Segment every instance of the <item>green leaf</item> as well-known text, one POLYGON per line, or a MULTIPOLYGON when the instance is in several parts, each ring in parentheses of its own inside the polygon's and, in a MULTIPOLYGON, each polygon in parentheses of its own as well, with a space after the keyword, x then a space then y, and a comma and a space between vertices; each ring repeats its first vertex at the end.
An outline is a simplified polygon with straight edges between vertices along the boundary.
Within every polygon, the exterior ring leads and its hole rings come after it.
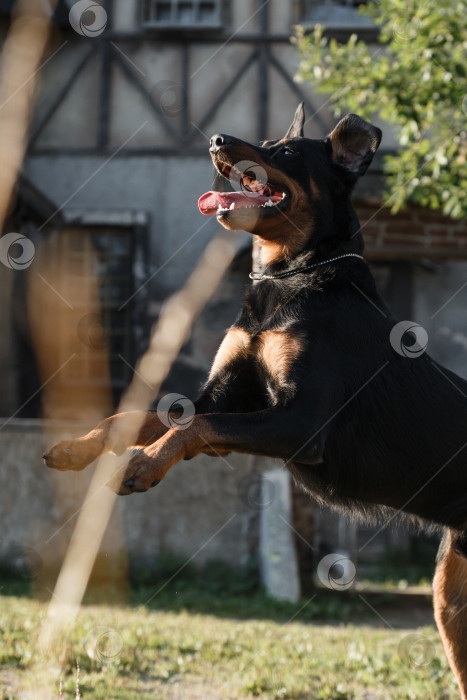
POLYGON ((344 44, 326 38, 323 26, 318 26, 309 34, 299 27, 294 39, 300 56, 298 79, 310 82, 317 92, 328 94, 331 108, 335 114, 353 110, 369 120, 377 113, 394 128, 402 149, 395 156, 386 155, 384 165, 387 181, 389 204, 395 211, 411 201, 442 210, 451 217, 460 218, 467 216, 467 174, 466 169, 467 147, 467 71, 465 58, 467 47, 467 3, 463 0, 445 6, 437 0, 380 0, 358 9, 360 13, 371 18, 380 29, 380 47, 368 46, 353 33, 344 44))

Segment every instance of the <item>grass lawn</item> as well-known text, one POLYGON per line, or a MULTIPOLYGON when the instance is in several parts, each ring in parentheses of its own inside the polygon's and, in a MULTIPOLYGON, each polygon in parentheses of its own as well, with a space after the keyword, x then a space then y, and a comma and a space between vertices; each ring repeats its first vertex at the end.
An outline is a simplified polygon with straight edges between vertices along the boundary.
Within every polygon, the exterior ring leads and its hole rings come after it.
POLYGON ((391 629, 391 616, 384 599, 364 604, 358 597, 337 593, 323 599, 323 593, 294 605, 270 601, 260 592, 217 595, 211 591, 174 583, 147 605, 148 590, 141 590, 128 605, 85 605, 61 644, 42 653, 38 650, 37 642, 47 605, 26 595, 4 595, 0 597, 0 700, 50 700, 70 698, 117 700, 140 700, 145 697, 166 700, 226 700, 248 698, 276 699, 379 700, 453 700, 459 697, 433 625, 411 630, 410 620, 399 629, 391 629), (77 661, 80 669, 77 684, 77 661))

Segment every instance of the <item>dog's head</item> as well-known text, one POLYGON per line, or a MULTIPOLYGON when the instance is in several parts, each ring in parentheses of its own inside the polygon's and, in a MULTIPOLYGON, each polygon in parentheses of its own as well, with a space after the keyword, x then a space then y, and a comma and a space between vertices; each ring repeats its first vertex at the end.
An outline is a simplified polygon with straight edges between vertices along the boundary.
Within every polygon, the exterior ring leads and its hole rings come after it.
POLYGON ((205 215, 215 214, 218 221, 227 229, 248 231, 258 236, 265 252, 264 260, 266 264, 283 259, 291 259, 304 250, 317 250, 321 246, 330 252, 355 233, 355 217, 350 202, 350 193, 358 178, 365 173, 381 141, 382 131, 356 115, 350 114, 343 118, 326 138, 319 140, 304 138, 303 133, 305 118, 303 103, 298 106, 293 122, 284 138, 255 146, 235 137, 218 133, 211 138, 210 154, 216 170, 232 184, 234 192, 207 192, 199 200, 200 211, 205 215))

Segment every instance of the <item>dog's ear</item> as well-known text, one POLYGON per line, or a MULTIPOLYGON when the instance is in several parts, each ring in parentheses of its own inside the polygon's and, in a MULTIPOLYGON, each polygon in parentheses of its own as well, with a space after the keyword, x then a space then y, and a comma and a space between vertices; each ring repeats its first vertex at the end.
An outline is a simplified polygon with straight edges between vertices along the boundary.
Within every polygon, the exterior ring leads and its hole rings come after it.
POLYGON ((332 160, 358 176, 364 175, 381 141, 382 131, 357 115, 349 114, 339 121, 334 129, 327 138, 331 146, 332 160))
POLYGON ((295 113, 294 118, 284 138, 296 138, 304 136, 304 127, 305 117, 304 106, 304 102, 301 102, 298 106, 295 113))

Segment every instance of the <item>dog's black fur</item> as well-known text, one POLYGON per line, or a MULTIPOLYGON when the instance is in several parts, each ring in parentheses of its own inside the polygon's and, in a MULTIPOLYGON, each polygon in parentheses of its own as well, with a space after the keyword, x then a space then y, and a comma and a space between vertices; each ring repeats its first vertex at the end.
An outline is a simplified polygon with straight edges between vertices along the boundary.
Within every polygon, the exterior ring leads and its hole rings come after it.
MULTIPOLYGON (((208 384, 198 406, 198 411, 258 411, 273 407, 282 415, 282 430, 266 435, 263 453, 284 457, 293 475, 316 497, 354 512, 356 507, 367 514, 387 513, 382 506, 420 517, 427 523, 450 527, 461 534, 467 527, 467 382, 435 362, 426 352, 412 358, 399 355, 390 343, 390 332, 396 323, 378 294, 368 264, 351 256, 293 277, 259 281, 248 289, 241 314, 235 325, 254 337, 266 330, 287 331, 303 340, 303 351, 292 367, 285 386, 277 382, 249 357, 241 356, 227 365, 208 384)), ((284 155, 285 142, 269 142, 261 148, 249 146, 251 158, 283 170, 306 195, 313 218, 313 232, 298 256, 269 265, 266 271, 271 275, 350 252, 362 253, 363 239, 350 197, 353 186, 370 161, 369 154, 357 173, 334 161, 330 138, 318 141, 299 137, 286 141, 294 155, 284 155), (319 193, 310 190, 311 177, 319 193)), ((234 163, 243 157, 243 142, 228 136, 228 144, 214 153, 214 163, 219 157, 234 163)), ((379 142, 378 130, 371 126, 369 141, 379 142)), ((357 142, 363 126, 354 118, 357 142)), ((460 550, 466 551, 459 538, 460 550)))
MULTIPOLYGON (((282 458, 296 479, 317 498, 347 511, 392 518, 398 511, 446 531, 435 578, 435 614, 449 660, 467 700, 467 618, 467 500, 467 382, 433 361, 425 351, 409 358, 398 353, 390 334, 396 324, 379 296, 368 264, 358 257, 363 251, 363 240, 350 195, 359 176, 363 175, 380 143, 381 131, 353 114, 345 117, 328 137, 320 141, 303 138, 304 109, 300 106, 286 138, 256 146, 220 133, 212 138, 211 155, 218 172, 229 177, 239 162, 256 162, 267 175, 267 184, 248 173, 239 174, 243 186, 255 191, 257 195, 208 193, 199 200, 203 213, 214 213, 225 228, 249 230, 260 244, 255 283, 248 288, 240 315, 220 347, 191 425, 183 430, 167 429, 156 413, 146 413, 136 444, 144 448, 128 462, 123 479, 117 474, 113 486, 120 495, 146 490, 157 484, 174 464, 202 452, 213 456, 234 451, 282 458), (288 276, 283 274, 319 263, 318 267, 288 276)), ((112 417, 82 438, 57 444, 45 457, 47 465, 58 469, 82 469, 105 450, 124 451, 129 442, 115 440, 112 417)))
MULTIPOLYGON (((415 358, 398 355, 389 340, 395 321, 376 290, 374 279, 366 262, 356 257, 344 257, 304 273, 272 279, 261 279, 248 288, 241 313, 231 331, 242 333, 249 343, 214 366, 200 399, 195 403, 197 418, 205 417, 214 435, 219 430, 219 440, 212 436, 210 443, 218 451, 238 451, 283 458, 292 473, 316 498, 353 512, 387 515, 387 507, 422 519, 425 523, 453 529, 458 550, 466 553, 467 504, 467 382, 434 361, 425 351, 415 358), (300 345, 283 374, 274 371, 274 362, 265 363, 259 349, 261 339, 269 333, 276 355, 286 354, 294 338, 300 345)), ((287 194, 278 206, 257 209, 253 221, 245 208, 217 212, 218 221, 227 229, 245 228, 257 236, 264 251, 255 277, 280 274, 346 254, 362 254, 364 242, 350 196, 358 177, 364 174, 381 140, 381 131, 353 114, 345 117, 325 140, 303 138, 303 106, 299 106, 293 123, 285 138, 255 146, 228 135, 215 135, 211 142, 211 156, 218 171, 227 176, 239 161, 252 160, 266 170, 270 186, 287 194)), ((145 490, 164 477, 155 458, 143 453, 130 461, 120 493, 145 490)), ((60 444, 45 456, 49 467, 81 469, 106 442, 90 448, 88 456, 78 455, 78 443, 70 443, 74 462, 60 444)), ((199 452, 214 453, 196 442, 184 445, 178 458, 188 458, 199 452)), ((159 439, 167 430, 152 425, 150 416, 143 446, 159 439)), ((178 433, 189 443, 190 430, 178 433)))

